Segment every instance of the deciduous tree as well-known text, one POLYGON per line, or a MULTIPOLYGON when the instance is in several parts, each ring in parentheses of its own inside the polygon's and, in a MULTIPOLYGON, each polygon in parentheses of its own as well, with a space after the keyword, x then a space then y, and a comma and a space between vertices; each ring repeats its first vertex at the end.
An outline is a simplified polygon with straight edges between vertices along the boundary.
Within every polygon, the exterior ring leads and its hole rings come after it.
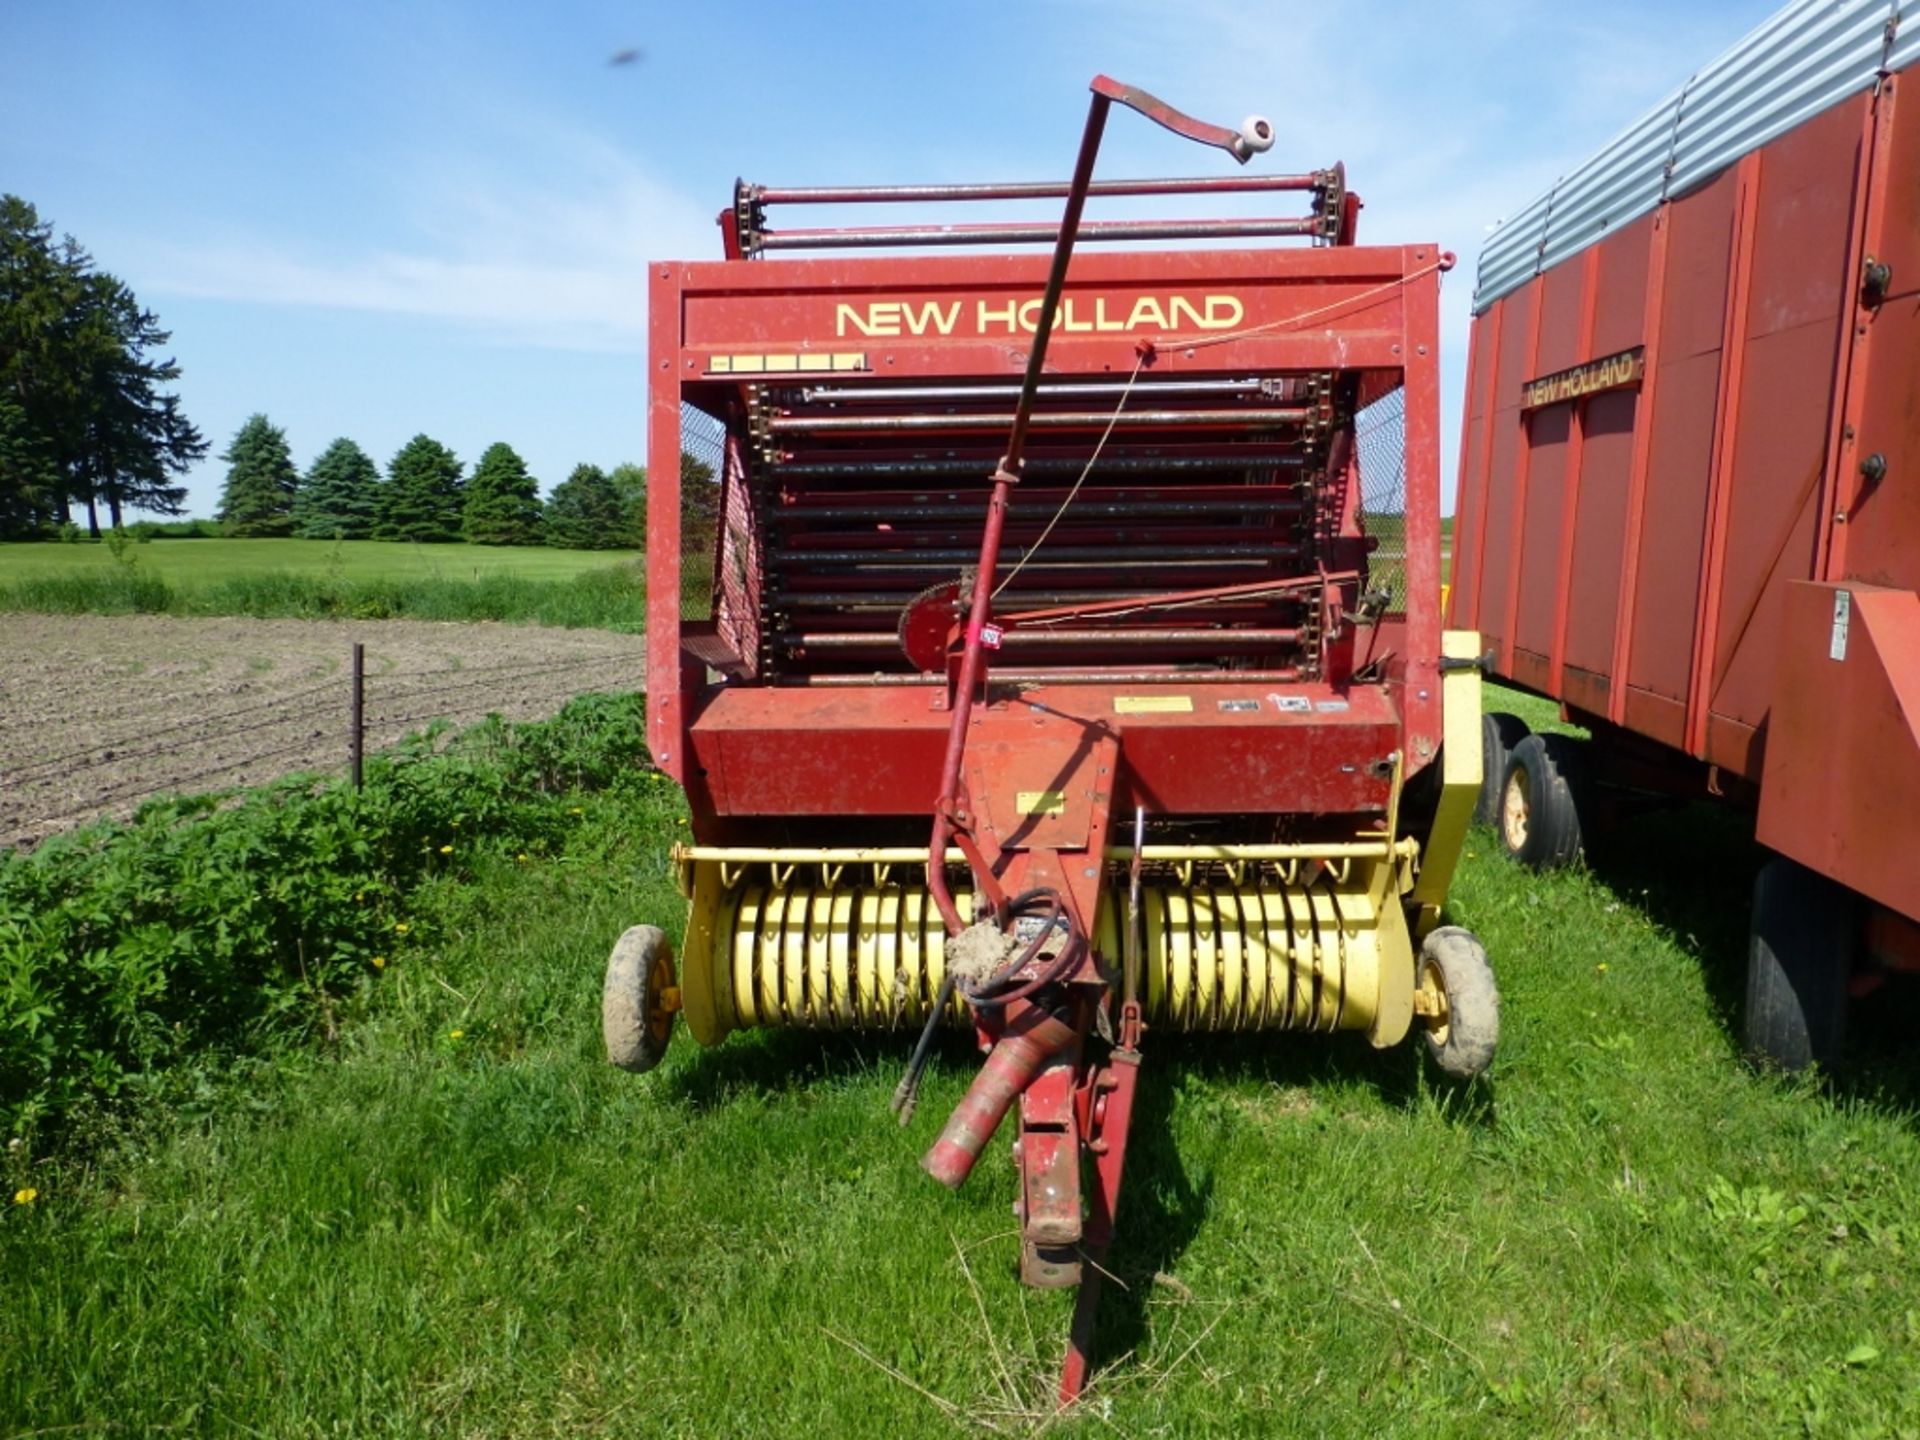
POLYGON ((608 476, 619 498, 621 510, 621 545, 625 548, 644 549, 646 533, 646 499, 647 473, 644 466, 628 462, 615 466, 608 476))
POLYGON ((546 542, 553 547, 580 549, 619 549, 622 516, 619 496, 607 474, 595 465, 581 464, 554 490, 546 505, 546 542))
POLYGON ((680 475, 681 549, 684 554, 710 554, 714 545, 719 521, 720 489, 714 468, 684 450, 680 458, 680 475))

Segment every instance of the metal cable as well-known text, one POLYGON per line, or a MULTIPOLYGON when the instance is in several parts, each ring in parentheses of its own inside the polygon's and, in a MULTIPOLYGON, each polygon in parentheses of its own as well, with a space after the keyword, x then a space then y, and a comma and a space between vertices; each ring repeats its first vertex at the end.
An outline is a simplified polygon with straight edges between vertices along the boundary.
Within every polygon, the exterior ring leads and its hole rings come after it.
POLYGON ((1102 434, 1080 474, 1039 536, 1026 550, 992 593, 996 600, 1045 542, 1076 497, 1096 464, 1116 425, 1149 352, 1142 350, 1137 354, 1136 363, 1102 434))
POLYGON ((1438 258, 1429 264, 1407 274, 1355 295, 1306 312, 1235 331, 1218 334, 1160 338, 1155 345, 1171 348, 1197 349, 1230 342, 1273 331, 1297 326, 1400 288, 1432 272, 1446 269, 1449 261, 1438 258))
POLYGON ((491 673, 484 678, 453 685, 419 687, 392 692, 381 692, 376 698, 389 702, 402 702, 430 695, 451 694, 492 685, 508 680, 616 664, 639 665, 643 663, 643 656, 601 656, 592 660, 537 664, 509 670, 505 673, 491 673))

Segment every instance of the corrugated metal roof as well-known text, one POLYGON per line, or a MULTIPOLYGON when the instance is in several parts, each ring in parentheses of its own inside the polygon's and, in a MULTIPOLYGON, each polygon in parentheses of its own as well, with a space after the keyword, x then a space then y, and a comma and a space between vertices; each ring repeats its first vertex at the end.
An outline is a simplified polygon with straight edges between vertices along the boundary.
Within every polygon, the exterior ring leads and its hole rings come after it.
POLYGON ((1749 151, 1920 58, 1920 0, 1794 0, 1687 82, 1582 165, 1503 223, 1483 247, 1479 260, 1474 305, 1476 314, 1537 275, 1678 194, 1713 177, 1749 151))

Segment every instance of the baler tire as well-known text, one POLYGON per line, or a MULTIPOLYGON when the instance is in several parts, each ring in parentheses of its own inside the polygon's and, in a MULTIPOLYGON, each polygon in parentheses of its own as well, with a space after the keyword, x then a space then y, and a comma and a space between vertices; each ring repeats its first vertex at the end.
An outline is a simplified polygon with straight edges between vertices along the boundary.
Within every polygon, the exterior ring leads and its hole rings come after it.
POLYGON ((1756 874, 1751 911, 1743 1037, 1748 1058, 1758 1066, 1795 1073, 1816 1061, 1827 1064, 1838 1056, 1844 1040, 1849 979, 1855 946, 1858 906, 1851 890, 1785 857, 1774 857, 1756 874))
POLYGON ((1498 828, 1506 767, 1513 748, 1531 733, 1525 721, 1510 713, 1489 711, 1482 715, 1483 778, 1473 819, 1477 822, 1498 828))
POLYGON ((608 963, 603 990, 603 1035, 609 1064, 634 1073, 646 1073, 662 1060, 671 1042, 674 1006, 669 1006, 667 993, 675 984, 671 943, 663 931, 649 924, 628 928, 616 943, 608 963))
POLYGON ((1579 741, 1563 734, 1533 734, 1524 738, 1513 749, 1504 772, 1498 828, 1508 856, 1530 869, 1548 871, 1571 865, 1583 855, 1582 811, 1586 793, 1586 769, 1579 741))
POLYGON ((1447 1000, 1447 1015, 1441 1023, 1429 1023, 1424 1033, 1428 1052, 1437 1069, 1453 1080, 1468 1081, 1480 1076, 1490 1065, 1498 1042, 1500 1001, 1495 978, 1485 949, 1471 931, 1454 925, 1434 929, 1423 942, 1420 958, 1421 981, 1432 975, 1447 1000))

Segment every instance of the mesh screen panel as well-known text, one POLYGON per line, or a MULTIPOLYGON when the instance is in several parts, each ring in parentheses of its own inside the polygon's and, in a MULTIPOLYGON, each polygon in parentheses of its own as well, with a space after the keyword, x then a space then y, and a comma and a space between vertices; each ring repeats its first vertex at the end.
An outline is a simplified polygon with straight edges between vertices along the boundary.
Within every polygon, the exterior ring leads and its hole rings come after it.
POLYGON ((713 575, 716 539, 722 507, 723 483, 727 477, 728 442, 723 422, 684 402, 681 407, 681 611, 683 618, 705 620, 714 616, 713 575))
POLYGON ((1378 547, 1370 557, 1368 588, 1388 590, 1393 597, 1387 608, 1390 613, 1405 613, 1406 537, 1406 438, 1404 390, 1396 389, 1360 410, 1354 419, 1361 488, 1360 505, 1365 532, 1378 538, 1378 547))

